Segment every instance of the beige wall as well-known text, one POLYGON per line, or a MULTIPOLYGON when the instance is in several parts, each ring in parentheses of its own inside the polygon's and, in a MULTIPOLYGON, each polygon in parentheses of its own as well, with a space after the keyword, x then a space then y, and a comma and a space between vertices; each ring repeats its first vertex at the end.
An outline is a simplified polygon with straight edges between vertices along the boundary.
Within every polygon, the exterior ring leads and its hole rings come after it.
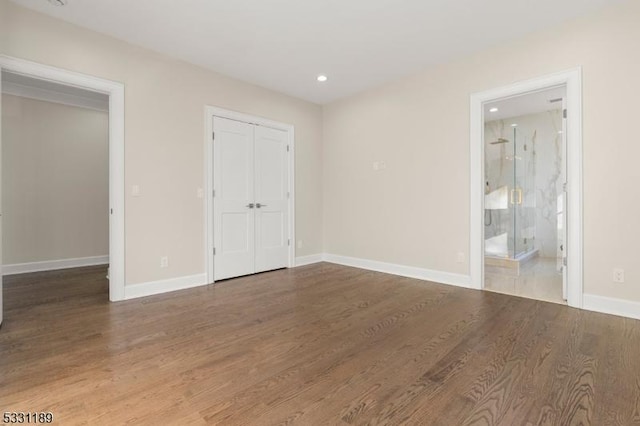
POLYGON ((108 114, 104 112, 6 95, 2 96, 2 148, 3 264, 12 264, 96 256, 109 255, 108 180, 108 114))
POLYGON ((640 143, 632 126, 640 115, 640 106, 637 101, 640 94, 640 56, 637 51, 640 40, 640 2, 631 1, 601 12, 474 55, 326 106, 324 110, 324 184, 325 252, 464 274, 469 274, 468 261, 456 264, 456 253, 462 251, 469 255, 469 97, 472 93, 578 66, 583 66, 584 114, 584 272, 586 293, 640 301, 640 269, 637 264, 640 235, 640 198, 638 194, 640 143), (626 284, 612 284, 613 267, 626 268, 626 284), (387 162, 387 170, 375 172, 372 168, 372 161, 387 162))
POLYGON ((303 248, 297 250, 297 256, 322 252, 321 156, 322 112, 319 106, 248 84, 60 21, 19 7, 6 0, 0 0, 0 53, 125 83, 125 179, 127 190, 125 202, 126 260, 126 283, 131 284, 205 273, 203 199, 196 198, 197 188, 204 186, 204 105, 213 105, 295 125, 296 139, 296 238, 303 241, 303 248), (141 197, 131 198, 131 185, 140 185, 141 197), (160 256, 169 255, 169 268, 159 268, 160 256))
POLYGON ((635 100, 640 92, 640 57, 636 53, 640 32, 640 4, 634 1, 441 66, 321 108, 317 106, 241 82, 217 74, 18 7, 6 0, 0 0, 0 49, 2 53, 123 82, 126 86, 126 185, 140 184, 141 198, 126 197, 126 271, 128 284, 203 273, 203 205, 193 194, 203 183, 203 104, 211 104, 296 125, 296 237, 305 241, 298 255, 328 252, 468 275, 468 261, 456 263, 456 252, 468 252, 469 218, 469 94, 580 65, 584 71, 584 146, 585 292, 640 301, 640 272, 635 266, 640 235, 640 197, 635 196, 640 170, 635 164, 640 153, 632 126, 640 110, 635 100), (612 284, 612 267, 625 267, 627 284, 612 284), (159 256, 169 254, 170 268, 159 269, 159 256), (385 161, 388 169, 373 172, 372 161, 385 161))

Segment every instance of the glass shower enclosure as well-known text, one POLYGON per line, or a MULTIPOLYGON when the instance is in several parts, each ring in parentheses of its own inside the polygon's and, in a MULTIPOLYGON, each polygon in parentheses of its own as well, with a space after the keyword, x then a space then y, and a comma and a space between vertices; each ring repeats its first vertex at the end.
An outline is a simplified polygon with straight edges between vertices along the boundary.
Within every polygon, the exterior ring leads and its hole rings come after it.
POLYGON ((491 258, 519 260, 533 252, 535 245, 535 219, 536 215, 535 172, 534 150, 535 134, 527 138, 517 126, 504 128, 504 121, 485 123, 485 208, 484 212, 485 258, 491 258))

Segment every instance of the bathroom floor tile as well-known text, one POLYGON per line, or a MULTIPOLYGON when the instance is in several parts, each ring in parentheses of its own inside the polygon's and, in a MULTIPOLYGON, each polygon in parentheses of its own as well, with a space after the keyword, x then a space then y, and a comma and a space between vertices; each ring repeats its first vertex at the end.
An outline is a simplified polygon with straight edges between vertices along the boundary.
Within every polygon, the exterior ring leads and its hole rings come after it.
POLYGON ((537 257, 527 262, 521 266, 519 274, 514 274, 514 272, 505 268, 498 268, 494 267, 488 268, 485 272, 485 290, 528 298, 563 304, 567 303, 562 297, 562 274, 558 271, 557 258, 549 258, 537 257))

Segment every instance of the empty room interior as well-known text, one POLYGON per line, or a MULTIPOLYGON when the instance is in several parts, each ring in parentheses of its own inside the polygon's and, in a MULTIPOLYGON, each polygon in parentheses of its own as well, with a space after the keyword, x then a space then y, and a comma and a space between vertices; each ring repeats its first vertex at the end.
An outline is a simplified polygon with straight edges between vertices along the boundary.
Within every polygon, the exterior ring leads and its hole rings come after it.
POLYGON ((640 113, 640 3, 634 0, 445 1, 246 1, 0 0, 0 407, 3 423, 101 424, 342 425, 640 425, 640 269, 633 269, 639 257, 638 137, 631 125, 640 113))

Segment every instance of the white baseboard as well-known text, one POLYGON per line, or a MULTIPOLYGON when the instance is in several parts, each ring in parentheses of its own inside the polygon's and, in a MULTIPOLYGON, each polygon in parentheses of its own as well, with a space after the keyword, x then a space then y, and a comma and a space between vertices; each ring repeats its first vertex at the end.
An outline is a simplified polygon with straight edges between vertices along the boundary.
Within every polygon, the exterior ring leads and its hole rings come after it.
POLYGON ((324 258, 324 256, 321 252, 321 254, 317 254, 297 257, 295 259, 295 267, 308 265, 312 264, 322 262, 324 258))
POLYGON ((622 299, 606 297, 592 294, 584 294, 583 299, 583 309, 598 312, 636 319, 640 319, 640 302, 631 301, 622 299))
POLYGON ((194 275, 142 283, 130 285, 125 285, 124 300, 131 299, 164 293, 191 288, 200 286, 207 285, 207 273, 194 275))
MULTIPOLYGON (((348 266, 407 277, 467 288, 471 288, 471 281, 470 276, 426 269, 371 260, 324 253, 296 258, 296 266, 306 265, 323 261, 348 266)), ((636 319, 640 319, 640 302, 630 301, 622 299, 612 298, 590 294, 583 294, 583 309, 603 313, 636 319)))
POLYGON ((55 260, 3 265, 2 268, 2 275, 10 275, 35 272, 55 270, 80 267, 109 264, 109 255, 104 256, 97 256, 78 258, 55 260))
POLYGON ((401 276, 461 287, 470 288, 470 277, 466 275, 432 270, 421 268, 370 260, 329 254, 323 254, 323 261, 349 266, 401 276))

